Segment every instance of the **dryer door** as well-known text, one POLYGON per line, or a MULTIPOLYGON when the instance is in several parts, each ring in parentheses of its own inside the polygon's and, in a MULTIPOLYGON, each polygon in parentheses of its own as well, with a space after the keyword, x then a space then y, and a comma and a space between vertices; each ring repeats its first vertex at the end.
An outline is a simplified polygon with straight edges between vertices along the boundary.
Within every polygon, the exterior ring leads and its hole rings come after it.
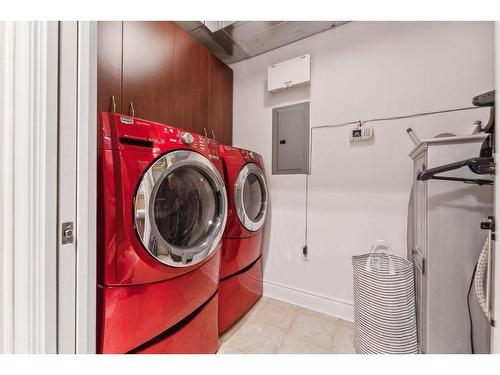
POLYGON ((138 187, 134 201, 135 228, 142 243, 149 253, 159 261, 169 266, 180 267, 191 266, 202 261, 211 255, 216 248, 222 236, 227 216, 227 199, 223 180, 216 168, 207 158, 195 152, 186 150, 176 150, 168 153, 159 158, 146 170, 138 187))
POLYGON ((234 203, 239 220, 246 229, 252 231, 257 231, 263 226, 267 210, 268 194, 264 174, 260 167, 253 163, 248 163, 239 172, 234 188, 234 203))

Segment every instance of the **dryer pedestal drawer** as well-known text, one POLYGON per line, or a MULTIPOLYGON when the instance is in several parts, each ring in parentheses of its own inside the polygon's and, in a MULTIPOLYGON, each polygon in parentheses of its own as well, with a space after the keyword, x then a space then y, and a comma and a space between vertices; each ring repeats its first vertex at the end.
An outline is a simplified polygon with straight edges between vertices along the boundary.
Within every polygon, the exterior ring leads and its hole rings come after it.
POLYGON ((220 281, 219 288, 219 334, 225 331, 243 316, 255 303, 262 294, 263 287, 262 278, 261 257, 249 269, 244 272, 235 275, 220 281))
POLYGON ((157 341, 144 349, 138 350, 138 354, 214 354, 218 349, 217 316, 218 298, 217 293, 191 320, 170 335, 162 339, 157 341))
POLYGON ((230 238, 224 237, 222 244, 220 274, 220 279, 236 274, 250 265, 257 259, 260 258, 262 246, 263 232, 261 231, 251 237, 239 238, 230 238))

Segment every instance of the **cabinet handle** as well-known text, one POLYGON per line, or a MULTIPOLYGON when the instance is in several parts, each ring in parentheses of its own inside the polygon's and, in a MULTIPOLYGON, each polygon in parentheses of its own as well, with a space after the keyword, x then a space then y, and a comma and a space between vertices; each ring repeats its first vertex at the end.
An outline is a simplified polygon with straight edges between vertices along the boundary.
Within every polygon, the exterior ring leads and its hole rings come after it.
POLYGON ((135 117, 135 112, 133 104, 133 102, 130 102, 129 109, 129 115, 131 115, 131 117, 135 117))
POLYGON ((214 131, 215 130, 211 130, 212 138, 214 141, 216 139, 214 131))
POLYGON ((208 138, 208 136, 206 128, 205 127, 203 128, 204 136, 208 138))
POLYGON ((115 113, 116 113, 116 105, 115 96, 113 95, 111 96, 112 112, 115 113))

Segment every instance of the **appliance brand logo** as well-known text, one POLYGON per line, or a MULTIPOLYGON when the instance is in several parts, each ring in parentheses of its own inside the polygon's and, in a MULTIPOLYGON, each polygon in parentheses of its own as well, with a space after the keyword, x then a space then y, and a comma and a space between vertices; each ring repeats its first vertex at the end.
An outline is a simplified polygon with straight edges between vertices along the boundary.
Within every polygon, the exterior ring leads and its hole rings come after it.
POLYGON ((132 118, 130 118, 122 116, 120 118, 121 123, 129 125, 134 124, 134 119, 132 118))

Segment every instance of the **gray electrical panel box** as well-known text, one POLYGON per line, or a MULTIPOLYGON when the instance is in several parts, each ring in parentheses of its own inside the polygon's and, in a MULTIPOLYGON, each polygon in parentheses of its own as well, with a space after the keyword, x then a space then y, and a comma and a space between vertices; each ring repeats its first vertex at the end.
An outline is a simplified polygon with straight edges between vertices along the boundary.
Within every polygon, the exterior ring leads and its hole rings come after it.
POLYGON ((273 114, 272 161, 272 174, 305 174, 309 173, 309 138, 310 134, 309 119, 309 102, 306 102, 297 104, 275 108, 273 110, 273 114))

